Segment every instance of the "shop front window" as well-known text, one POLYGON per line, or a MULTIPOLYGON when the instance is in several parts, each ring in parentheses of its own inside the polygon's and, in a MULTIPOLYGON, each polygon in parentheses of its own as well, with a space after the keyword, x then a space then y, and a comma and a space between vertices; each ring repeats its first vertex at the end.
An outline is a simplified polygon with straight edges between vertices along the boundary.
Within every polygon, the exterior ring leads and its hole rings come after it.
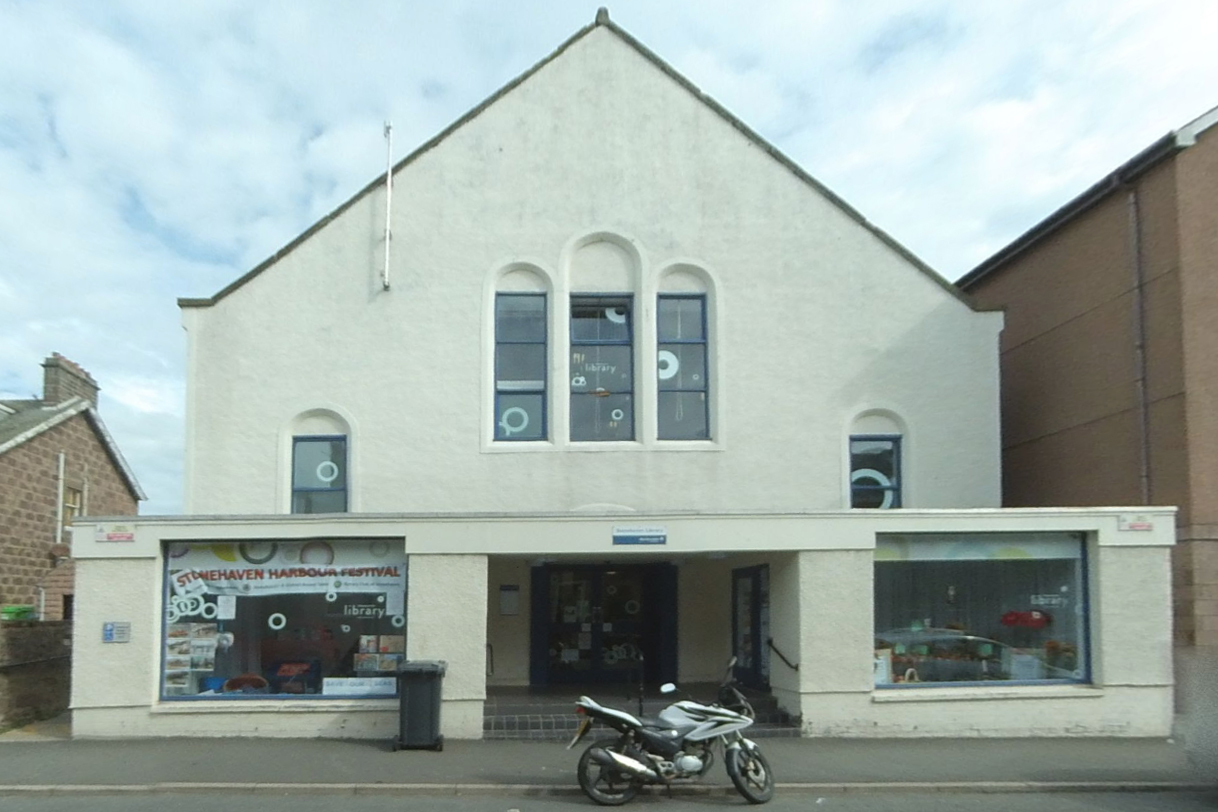
POLYGON ((1084 682, 1088 680, 1087 611, 1084 543, 1076 533, 998 534, 914 534, 878 537, 875 568, 875 683, 877 687, 903 687, 928 684, 1084 682))
POLYGON ((389 697, 396 695, 396 671, 405 654, 406 558, 401 540, 251 541, 239 543, 172 543, 167 546, 162 657, 162 697, 166 699, 322 698, 389 697))

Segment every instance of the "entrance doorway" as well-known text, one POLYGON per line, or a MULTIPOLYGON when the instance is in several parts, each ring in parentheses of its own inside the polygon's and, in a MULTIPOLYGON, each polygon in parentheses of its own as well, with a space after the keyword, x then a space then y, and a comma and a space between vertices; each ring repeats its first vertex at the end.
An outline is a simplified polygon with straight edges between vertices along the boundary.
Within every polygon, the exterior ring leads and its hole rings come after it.
POLYGON ((769 574, 767 565, 732 570, 732 652, 737 659, 733 675, 741 684, 758 689, 769 689, 769 650, 767 642, 770 636, 769 621, 769 574))
POLYGON ((548 565, 533 568, 530 682, 534 685, 585 683, 653 683, 676 680, 676 568, 668 564, 650 565, 548 565))

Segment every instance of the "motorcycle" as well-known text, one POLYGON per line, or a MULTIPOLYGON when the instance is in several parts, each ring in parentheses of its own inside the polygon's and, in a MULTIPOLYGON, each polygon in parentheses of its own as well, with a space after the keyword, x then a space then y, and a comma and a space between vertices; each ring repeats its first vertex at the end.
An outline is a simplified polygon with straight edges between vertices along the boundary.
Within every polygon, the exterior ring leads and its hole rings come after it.
MULTIPOLYGON (((689 699, 677 701, 663 709, 656 718, 639 718, 627 712, 601 705, 585 695, 576 702, 576 713, 581 717, 577 732, 566 748, 571 750, 587 735, 595 720, 613 729, 618 735, 591 743, 579 758, 577 774, 580 787, 591 800, 605 806, 621 805, 633 799, 643 785, 671 786, 674 780, 703 777, 714 763, 714 744, 719 743, 728 776, 741 795, 751 804, 762 804, 773 798, 775 783, 769 764, 758 745, 740 733, 754 723, 755 712, 745 696, 736 688, 732 673, 737 658, 732 657, 714 703, 705 704, 689 699)), ((665 694, 675 693, 677 687, 669 682, 659 689, 665 694)))

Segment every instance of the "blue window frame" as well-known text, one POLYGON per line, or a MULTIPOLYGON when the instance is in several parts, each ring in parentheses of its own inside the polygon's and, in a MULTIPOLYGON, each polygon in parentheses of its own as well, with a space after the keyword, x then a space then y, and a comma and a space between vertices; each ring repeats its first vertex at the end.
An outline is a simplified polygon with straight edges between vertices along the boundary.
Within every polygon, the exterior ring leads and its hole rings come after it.
POLYGON ((898 508, 902 506, 901 459, 900 451, 901 437, 896 435, 855 435, 850 438, 850 456, 851 508, 898 508))
POLYGON ((634 440, 633 387, 633 338, 632 297, 627 294, 612 295, 573 296, 571 300, 570 329, 571 350, 570 361, 570 440, 575 441, 634 440))
POLYGON ((657 302, 657 365, 658 387, 657 420, 658 438, 662 440, 696 440, 709 439, 708 368, 708 351, 705 295, 661 295, 657 302))
POLYGON ((329 436, 298 436, 293 438, 292 491, 292 513, 342 513, 348 510, 347 439, 344 435, 329 436))
POLYGON ((547 390, 547 307, 545 294, 500 293, 496 296, 495 315, 495 387, 494 436, 497 441, 543 440, 547 438, 546 394, 547 390))

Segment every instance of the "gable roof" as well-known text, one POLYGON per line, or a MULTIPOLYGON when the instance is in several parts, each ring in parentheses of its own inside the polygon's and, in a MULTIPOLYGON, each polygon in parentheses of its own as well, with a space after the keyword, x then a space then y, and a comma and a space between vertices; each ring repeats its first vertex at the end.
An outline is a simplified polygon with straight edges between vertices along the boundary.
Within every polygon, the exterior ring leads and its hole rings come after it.
POLYGON ((1168 133, 1111 172, 1102 179, 1071 200, 960 278, 957 283, 961 290, 967 290, 995 271, 1042 241, 1097 205, 1113 193, 1128 186, 1153 168, 1195 144, 1198 136, 1218 123, 1218 107, 1215 107, 1177 130, 1168 133))
POLYGON ((83 414, 130 490, 141 501, 147 499, 132 470, 124 458, 97 411, 83 398, 75 397, 58 404, 48 406, 40 400, 11 400, 0 402, 0 444, 0 456, 78 415, 83 414))
MULTIPOLYGON (((395 174, 435 147, 504 96, 538 72, 594 30, 602 27, 614 34, 679 85, 693 95, 799 179, 825 197, 839 209, 954 297, 969 307, 974 306, 957 286, 946 280, 919 258, 805 171, 801 167, 631 35, 609 19, 608 10, 602 7, 597 12, 594 22, 578 31, 550 54, 515 78, 392 167, 391 174, 395 174)), ((291 252, 369 193, 385 184, 385 174, 379 174, 377 178, 261 263, 209 298, 178 298, 179 308, 197 308, 210 307, 238 289, 291 252)))

